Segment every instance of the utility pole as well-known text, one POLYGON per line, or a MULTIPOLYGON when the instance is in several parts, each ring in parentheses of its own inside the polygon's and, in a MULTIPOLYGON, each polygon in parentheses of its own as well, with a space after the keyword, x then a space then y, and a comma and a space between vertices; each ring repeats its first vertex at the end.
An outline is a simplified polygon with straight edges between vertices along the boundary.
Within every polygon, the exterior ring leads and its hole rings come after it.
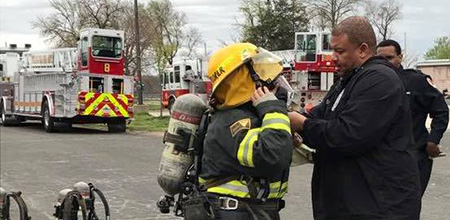
POLYGON ((137 0, 134 0, 134 4, 135 24, 135 32, 136 52, 136 57, 137 55, 136 63, 137 73, 139 82, 138 89, 138 104, 141 105, 143 104, 143 86, 142 82, 141 65, 141 60, 140 41, 139 27, 138 12, 138 5, 137 0))
POLYGON ((407 35, 405 31, 404 33, 404 49, 406 52, 407 40, 407 35))

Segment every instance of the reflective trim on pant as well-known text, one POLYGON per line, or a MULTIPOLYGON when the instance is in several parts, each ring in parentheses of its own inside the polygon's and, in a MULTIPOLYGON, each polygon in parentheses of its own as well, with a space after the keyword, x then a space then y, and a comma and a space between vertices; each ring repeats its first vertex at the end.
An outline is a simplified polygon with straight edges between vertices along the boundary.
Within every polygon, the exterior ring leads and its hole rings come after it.
POLYGON ((224 195, 228 195, 237 197, 242 198, 250 198, 250 194, 247 186, 245 181, 242 181, 234 180, 227 183, 214 187, 207 189, 207 192, 216 193, 224 195))
MULTIPOLYGON (((249 190, 245 181, 234 180, 216 187, 212 187, 207 190, 208 192, 215 193, 232 196, 240 198, 250 198, 250 195, 249 190)), ((288 187, 288 183, 287 181, 282 183, 279 180, 278 182, 274 182, 269 184, 269 188, 270 190, 269 194, 268 199, 272 199, 283 198, 284 196, 287 192, 288 187)))
POLYGON ((288 187, 288 183, 287 181, 282 184, 281 185, 281 181, 277 181, 279 182, 271 183, 270 184, 270 193, 268 197, 269 199, 278 198, 283 198, 284 196, 287 192, 288 187))

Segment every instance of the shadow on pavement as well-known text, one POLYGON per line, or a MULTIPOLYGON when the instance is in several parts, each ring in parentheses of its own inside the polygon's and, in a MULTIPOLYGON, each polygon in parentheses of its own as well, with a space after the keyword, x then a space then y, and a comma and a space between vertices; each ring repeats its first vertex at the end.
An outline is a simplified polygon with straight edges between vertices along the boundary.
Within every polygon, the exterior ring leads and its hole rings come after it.
MULTIPOLYGON (((72 127, 62 126, 58 126, 54 132, 51 133, 53 133, 59 134, 57 133, 66 134, 101 134, 110 133, 106 130, 102 130, 99 128, 93 128, 83 127, 79 125, 75 125, 72 127)), ((23 122, 23 123, 11 125, 8 125, 8 127, 16 127, 25 130, 31 130, 39 132, 46 133, 41 123, 39 122, 23 122)))

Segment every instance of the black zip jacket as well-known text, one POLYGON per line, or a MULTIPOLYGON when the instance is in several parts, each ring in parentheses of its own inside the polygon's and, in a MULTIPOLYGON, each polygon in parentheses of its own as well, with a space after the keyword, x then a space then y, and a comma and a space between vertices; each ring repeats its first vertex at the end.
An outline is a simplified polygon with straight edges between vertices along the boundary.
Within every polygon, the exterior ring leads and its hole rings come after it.
POLYGON ((430 76, 426 75, 419 71, 412 69, 405 69, 401 68, 400 70, 403 77, 404 75, 406 92, 410 98, 411 109, 413 124, 413 133, 416 144, 416 148, 419 152, 419 156, 429 156, 426 152, 426 142, 430 142, 439 144, 442 137, 447 128, 449 118, 448 107, 441 92, 432 85, 430 76), (428 114, 432 118, 430 134, 426 128, 425 124, 428 114))
POLYGON ((398 73, 388 61, 380 57, 373 57, 367 61, 359 68, 338 82, 327 95, 322 103, 311 110, 309 117, 305 122, 303 135, 306 143, 318 151, 314 159, 312 186, 313 211, 315 220, 370 220, 374 219, 393 220, 419 220, 420 205, 419 180, 418 170, 413 151, 414 146, 413 142, 411 116, 408 98, 405 94, 405 90, 398 73))

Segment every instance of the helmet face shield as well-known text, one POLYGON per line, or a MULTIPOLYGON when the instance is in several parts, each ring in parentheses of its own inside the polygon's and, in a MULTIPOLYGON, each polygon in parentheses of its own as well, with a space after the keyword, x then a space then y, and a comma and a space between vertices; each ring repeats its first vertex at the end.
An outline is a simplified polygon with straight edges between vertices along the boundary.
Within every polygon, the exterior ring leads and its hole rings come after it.
POLYGON ((275 81, 274 83, 276 86, 284 88, 287 92, 291 93, 295 92, 294 91, 288 82, 286 78, 282 75, 280 75, 275 81))
POLYGON ((262 48, 258 48, 258 53, 255 55, 251 57, 252 65, 255 72, 259 77, 259 79, 268 83, 272 81, 280 74, 283 69, 282 62, 282 58, 262 48))
POLYGON ((279 90, 281 88, 286 91, 287 94, 286 101, 287 106, 289 106, 291 105, 294 94, 294 90, 292 88, 289 83, 283 75, 280 75, 275 81, 274 83, 276 87, 278 87, 279 90))

